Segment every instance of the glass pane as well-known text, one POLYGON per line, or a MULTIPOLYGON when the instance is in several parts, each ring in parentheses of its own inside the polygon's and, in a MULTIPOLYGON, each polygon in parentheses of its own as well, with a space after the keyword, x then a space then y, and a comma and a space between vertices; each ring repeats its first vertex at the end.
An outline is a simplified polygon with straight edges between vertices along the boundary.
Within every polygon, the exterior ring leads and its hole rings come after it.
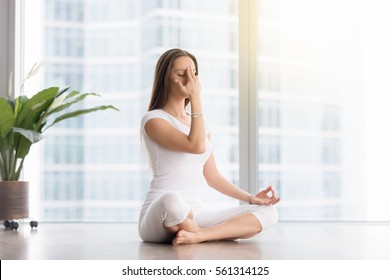
MULTIPOLYGON (((238 182, 238 81, 238 0, 199 1, 181 0, 162 1, 156 0, 85 1, 81 0, 44 0, 38 1, 26 1, 26 19, 25 64, 27 69, 42 58, 46 58, 46 64, 39 76, 26 84, 26 94, 46 86, 59 85, 71 85, 72 89, 101 94, 101 98, 91 98, 83 104, 89 107, 101 104, 114 104, 121 112, 109 111, 99 112, 65 122, 48 130, 45 141, 35 147, 25 172, 25 178, 31 181, 33 192, 32 199, 33 211, 42 221, 137 221, 139 209, 151 179, 146 153, 141 146, 139 131, 140 118, 146 112, 152 84, 154 68, 158 58, 165 50, 175 47, 186 49, 197 56, 200 67, 200 76, 204 98, 205 113, 213 132, 214 151, 221 173, 234 182, 238 182)), ((215 204, 237 203, 229 199, 223 199, 212 190, 205 186, 205 197, 215 204)))
POLYGON ((385 82, 389 74, 388 66, 389 56, 388 51, 389 41, 385 35, 390 20, 381 12, 389 9, 383 1, 376 7, 371 1, 333 0, 323 0, 317 1, 259 0, 259 166, 260 185, 275 185, 284 201, 280 205, 280 216, 282 220, 390 220, 390 208, 384 197, 389 197, 389 178, 381 166, 388 166, 388 144, 377 139, 387 139, 384 133, 389 117, 388 108, 379 111, 378 103, 389 104, 389 95, 382 90, 390 88, 385 82))

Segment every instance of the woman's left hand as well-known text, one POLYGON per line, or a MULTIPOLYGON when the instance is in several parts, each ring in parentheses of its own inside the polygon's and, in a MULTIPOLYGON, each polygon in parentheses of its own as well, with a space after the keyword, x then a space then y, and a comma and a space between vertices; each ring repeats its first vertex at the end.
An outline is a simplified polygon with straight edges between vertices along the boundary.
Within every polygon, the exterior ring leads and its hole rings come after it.
POLYGON ((269 186, 264 190, 259 192, 255 195, 251 197, 250 202, 250 204, 269 205, 273 205, 279 202, 281 198, 277 197, 275 189, 271 186, 269 186))

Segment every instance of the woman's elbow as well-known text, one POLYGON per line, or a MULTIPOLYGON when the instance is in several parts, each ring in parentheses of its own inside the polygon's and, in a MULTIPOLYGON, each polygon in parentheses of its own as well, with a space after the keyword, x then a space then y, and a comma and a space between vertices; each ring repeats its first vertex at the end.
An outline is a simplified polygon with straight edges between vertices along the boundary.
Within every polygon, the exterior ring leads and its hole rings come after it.
POLYGON ((206 148, 205 144, 198 144, 194 146, 192 150, 194 154, 202 154, 206 152, 206 148))
POLYGON ((201 154, 205 153, 206 149, 206 143, 205 139, 191 139, 191 137, 188 137, 188 144, 189 152, 195 154, 201 154))

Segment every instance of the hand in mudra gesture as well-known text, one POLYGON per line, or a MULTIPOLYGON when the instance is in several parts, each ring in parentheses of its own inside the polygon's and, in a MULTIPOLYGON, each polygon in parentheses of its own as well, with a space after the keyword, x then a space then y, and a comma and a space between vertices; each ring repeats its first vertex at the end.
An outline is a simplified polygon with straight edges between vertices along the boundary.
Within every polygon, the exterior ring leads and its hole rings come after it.
POLYGON ((186 69, 187 82, 184 86, 183 84, 180 80, 176 80, 176 83, 178 83, 180 90, 186 98, 190 98, 191 99, 194 97, 200 97, 201 85, 199 81, 198 76, 195 75, 195 72, 189 65, 186 69))
POLYGON ((267 205, 273 205, 279 202, 281 198, 277 197, 275 189, 271 186, 270 186, 265 189, 259 192, 255 195, 251 197, 250 203, 252 204, 267 205))

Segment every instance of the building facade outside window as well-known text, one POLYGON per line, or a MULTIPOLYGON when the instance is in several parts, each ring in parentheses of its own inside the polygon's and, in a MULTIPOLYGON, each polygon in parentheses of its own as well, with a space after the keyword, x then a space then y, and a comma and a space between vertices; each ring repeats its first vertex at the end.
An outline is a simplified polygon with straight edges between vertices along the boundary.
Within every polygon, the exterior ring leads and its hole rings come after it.
MULTIPOLYGON (((40 187, 38 215, 43 221, 137 221, 139 208, 151 179, 146 152, 142 149, 139 131, 140 118, 146 110, 152 85, 154 68, 158 58, 165 49, 176 47, 186 49, 196 54, 200 64, 200 76, 204 98, 205 113, 212 129, 215 155, 221 164, 220 169, 228 178, 238 183, 238 17, 238 0, 200 1, 145 1, 137 0, 101 1, 79 0, 75 1, 43 0, 32 3, 26 0, 27 9, 33 9, 46 16, 34 19, 26 18, 26 33, 42 34, 27 44, 36 44, 39 39, 44 51, 34 53, 26 47, 26 65, 41 57, 46 59, 40 86, 69 85, 74 89, 102 94, 102 98, 87 101, 87 106, 93 106, 97 103, 114 104, 121 112, 101 112, 63 123, 48 132, 37 156, 40 160, 39 175, 34 183, 40 187)), ((205 188, 205 197, 214 204, 234 204, 230 199, 217 199, 216 192, 205 188)))

